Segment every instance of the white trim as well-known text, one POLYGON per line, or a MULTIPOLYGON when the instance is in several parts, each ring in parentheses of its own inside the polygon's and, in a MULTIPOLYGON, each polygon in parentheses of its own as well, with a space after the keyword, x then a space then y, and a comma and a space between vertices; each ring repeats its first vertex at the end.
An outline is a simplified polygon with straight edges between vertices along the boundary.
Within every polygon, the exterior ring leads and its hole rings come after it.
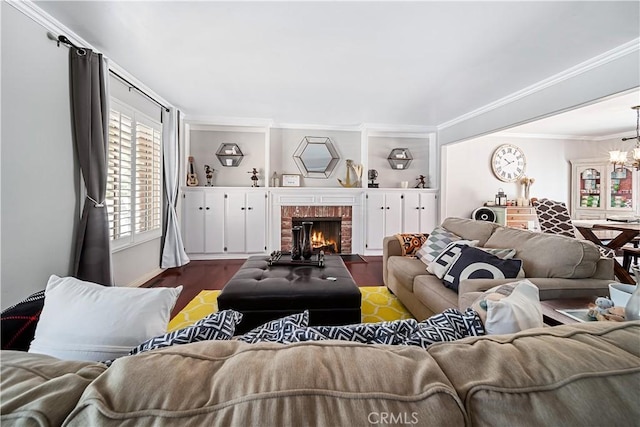
POLYGON ((269 128, 262 127, 248 126, 226 125, 196 123, 189 121, 185 122, 190 126, 190 131, 212 131, 227 132, 250 133, 269 133, 269 128))
POLYGON ((274 123, 272 127, 279 129, 287 129, 310 130, 334 131, 357 132, 361 132, 361 125, 326 125, 318 124, 296 123, 274 123))
POLYGON ((129 283, 122 286, 123 287, 139 287, 160 274, 166 270, 158 267, 154 270, 140 277, 132 282, 129 283))
POLYGON ((273 123, 272 119, 260 118, 228 117, 222 116, 200 116, 185 114, 185 122, 186 122, 192 125, 192 130, 194 125, 229 126, 263 128, 268 128, 272 127, 273 123))
POLYGON ((393 125, 389 124, 369 123, 363 123, 360 128, 369 130, 370 134, 377 132, 384 133, 404 133, 423 134, 427 134, 435 132, 439 129, 437 126, 408 125, 393 125))
POLYGON ((429 139, 433 132, 411 133, 407 133, 391 131, 385 131, 367 130, 368 137, 395 138, 406 138, 425 139, 429 139))
POLYGON ((594 141, 595 142, 625 137, 631 134, 628 132, 623 132, 609 135, 599 136, 562 135, 546 134, 534 134, 511 132, 506 131, 504 132, 498 132, 490 135, 497 137, 515 138, 526 139, 546 139, 569 140, 594 141))
POLYGON ((437 126, 438 132, 452 126, 514 102, 525 97, 548 88, 561 82, 572 78, 576 76, 597 68, 605 64, 640 50, 640 37, 608 51, 541 81, 489 104, 441 124, 437 126))

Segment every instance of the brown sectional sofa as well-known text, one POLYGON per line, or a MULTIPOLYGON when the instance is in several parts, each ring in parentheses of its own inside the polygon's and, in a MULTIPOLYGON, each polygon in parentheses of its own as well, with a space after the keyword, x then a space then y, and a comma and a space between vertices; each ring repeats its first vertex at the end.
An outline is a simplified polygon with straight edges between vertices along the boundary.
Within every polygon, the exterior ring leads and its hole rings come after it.
POLYGON ((584 324, 534 329, 515 334, 465 338, 461 341, 431 345, 426 351, 417 347, 355 344, 341 341, 310 342, 286 345, 270 343, 248 344, 236 341, 208 341, 166 348, 116 360, 110 368, 98 363, 61 361, 48 356, 4 350, 0 356, 0 421, 3 426, 186 426, 421 425, 444 426, 532 426, 609 425, 618 427, 637 425, 640 413, 640 322, 593 322, 584 324))
MULTIPOLYGON (((465 239, 479 241, 478 246, 493 248, 516 248, 515 258, 522 259, 525 276, 540 289, 540 300, 575 297, 592 297, 608 295, 608 284, 614 281, 613 260, 601 257, 597 246, 591 242, 562 236, 539 233, 505 227, 492 223, 461 218, 446 218, 441 226, 465 239)), ((469 279, 461 281, 458 294, 443 285, 440 279, 426 271, 426 265, 418 259, 403 256, 399 240, 393 235, 384 238, 383 265, 383 278, 386 285, 419 321, 450 308, 464 309, 470 306, 480 293, 496 285, 512 281, 513 279, 492 280, 486 279, 469 279)))

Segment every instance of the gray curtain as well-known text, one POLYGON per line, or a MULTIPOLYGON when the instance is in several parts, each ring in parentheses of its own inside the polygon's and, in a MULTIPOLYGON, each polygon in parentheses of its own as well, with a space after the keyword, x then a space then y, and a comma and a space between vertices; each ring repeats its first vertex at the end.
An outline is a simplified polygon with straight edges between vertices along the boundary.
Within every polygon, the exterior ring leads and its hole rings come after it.
POLYGON ((163 107, 162 112, 163 134, 163 172, 164 196, 165 202, 163 219, 164 217, 161 257, 161 268, 167 268, 178 267, 187 264, 190 260, 185 252, 177 217, 176 208, 178 199, 179 179, 179 139, 178 135, 179 125, 179 112, 172 108, 167 112, 163 107))
POLYGON ((105 69, 102 56, 88 49, 79 49, 71 47, 69 52, 70 56, 71 104, 73 128, 73 136, 86 191, 81 220, 76 231, 74 274, 78 279, 112 286, 110 243, 108 229, 108 214, 105 202, 107 175, 108 120, 109 114, 105 78, 105 69))

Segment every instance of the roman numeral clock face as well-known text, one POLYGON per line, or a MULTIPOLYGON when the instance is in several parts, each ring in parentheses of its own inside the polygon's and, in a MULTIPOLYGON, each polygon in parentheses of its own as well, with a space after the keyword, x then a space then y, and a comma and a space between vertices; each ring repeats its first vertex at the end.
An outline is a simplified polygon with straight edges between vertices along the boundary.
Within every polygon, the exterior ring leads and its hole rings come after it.
POLYGON ((519 147, 509 144, 505 144, 498 147, 494 152, 492 158, 492 169, 496 177, 500 180, 506 182, 514 182, 523 176, 526 166, 526 159, 524 153, 519 147))

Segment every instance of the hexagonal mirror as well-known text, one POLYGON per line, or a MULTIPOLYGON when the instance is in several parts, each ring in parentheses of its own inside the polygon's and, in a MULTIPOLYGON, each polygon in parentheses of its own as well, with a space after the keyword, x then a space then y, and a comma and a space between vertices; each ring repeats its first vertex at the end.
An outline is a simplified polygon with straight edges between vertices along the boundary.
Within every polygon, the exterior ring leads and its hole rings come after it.
POLYGON ((332 172, 339 160, 339 156, 329 137, 315 137, 305 136, 294 153, 293 158, 300 171, 304 177, 313 178, 328 178, 332 172))

